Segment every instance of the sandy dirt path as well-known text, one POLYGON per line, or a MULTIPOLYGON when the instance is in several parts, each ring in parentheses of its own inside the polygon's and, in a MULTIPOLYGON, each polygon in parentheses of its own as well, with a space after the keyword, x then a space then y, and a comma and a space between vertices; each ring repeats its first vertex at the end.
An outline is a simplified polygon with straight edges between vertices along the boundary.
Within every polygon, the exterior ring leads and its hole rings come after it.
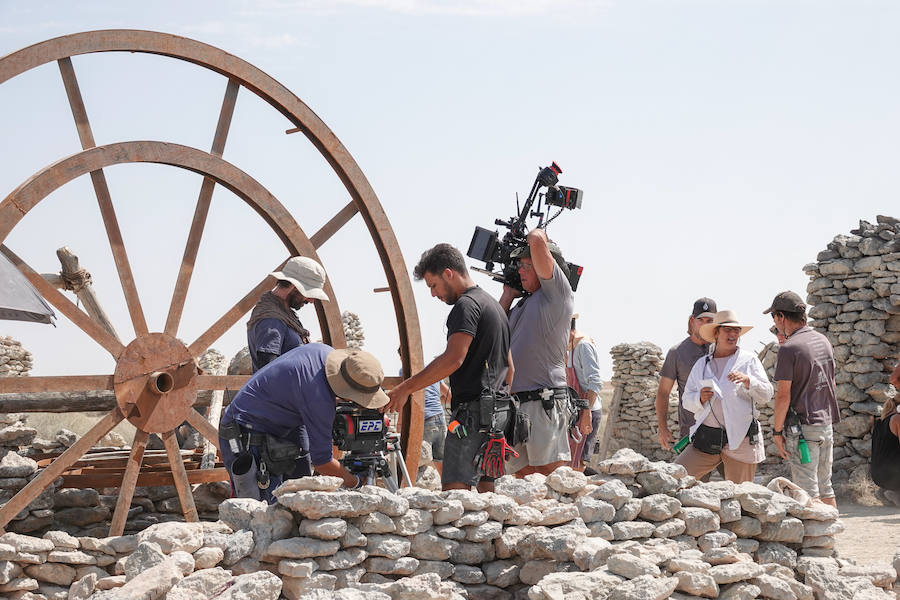
POLYGON ((844 532, 836 536, 836 544, 840 557, 854 560, 859 564, 878 562, 891 564, 894 555, 900 548, 900 508, 879 506, 871 507, 844 502, 839 504, 840 517, 846 528, 844 532))

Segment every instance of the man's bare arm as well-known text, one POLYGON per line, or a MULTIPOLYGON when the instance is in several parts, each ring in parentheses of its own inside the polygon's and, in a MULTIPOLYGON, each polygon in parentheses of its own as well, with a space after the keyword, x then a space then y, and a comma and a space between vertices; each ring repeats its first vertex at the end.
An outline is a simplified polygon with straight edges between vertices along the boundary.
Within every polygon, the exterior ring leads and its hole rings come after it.
MULTIPOLYGON (((774 414, 774 431, 783 431, 786 417, 790 404, 790 398, 791 380, 780 380, 776 382, 776 388, 774 414)), ((783 459, 787 459, 788 455, 784 447, 784 439, 783 435, 774 435, 774 440, 783 459)))
POLYGON ((553 276, 555 261, 550 252, 546 232, 542 229, 534 229, 528 233, 527 239, 530 249, 530 254, 534 270, 540 279, 545 280, 551 279, 553 276))
POLYGON ((511 353, 511 351, 508 351, 508 363, 509 365, 506 380, 507 386, 511 387, 514 376, 515 369, 511 353))
POLYGON ((676 380, 661 375, 659 382, 655 403, 658 431, 658 438, 662 447, 668 450, 671 447, 675 440, 668 426, 668 418, 669 396, 676 380))
POLYGON ((405 380, 388 392, 390 402, 383 408, 383 412, 392 411, 399 411, 406 403, 409 395, 447 377, 458 369, 462 365, 473 338, 470 334, 459 332, 450 335, 445 351, 428 364, 423 370, 405 380))

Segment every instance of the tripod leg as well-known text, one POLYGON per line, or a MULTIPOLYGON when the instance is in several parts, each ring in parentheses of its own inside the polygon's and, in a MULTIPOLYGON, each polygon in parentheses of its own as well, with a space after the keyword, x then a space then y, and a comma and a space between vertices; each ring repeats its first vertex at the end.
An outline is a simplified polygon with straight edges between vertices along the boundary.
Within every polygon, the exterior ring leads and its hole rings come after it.
POLYGON ((400 444, 398 439, 395 449, 393 451, 396 464, 397 463, 399 470, 403 477, 403 481, 407 487, 413 487, 413 483, 410 478, 407 468, 400 449, 400 444))

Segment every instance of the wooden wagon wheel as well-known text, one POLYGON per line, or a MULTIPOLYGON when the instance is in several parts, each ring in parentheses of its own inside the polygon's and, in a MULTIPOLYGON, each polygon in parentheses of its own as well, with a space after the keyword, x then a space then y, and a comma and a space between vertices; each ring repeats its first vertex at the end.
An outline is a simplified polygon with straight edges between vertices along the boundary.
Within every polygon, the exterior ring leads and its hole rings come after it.
MULTIPOLYGON (((247 378, 238 376, 212 376, 199 373, 196 360, 207 348, 250 310, 262 293, 275 285, 272 277, 266 277, 189 345, 177 339, 181 316, 215 185, 222 185, 244 200, 282 240, 290 256, 299 254, 319 259, 315 251, 358 212, 364 220, 379 255, 391 290, 404 359, 405 373, 417 371, 423 367, 420 333, 411 286, 394 233, 372 188, 349 153, 329 129, 301 100, 261 70, 215 47, 178 36, 147 31, 111 30, 75 34, 45 41, 0 58, 0 84, 24 72, 51 61, 57 60, 83 150, 37 172, 0 202, 0 249, 56 308, 115 358, 116 366, 113 375, 0 378, 0 393, 114 390, 117 405, 69 449, 47 466, 0 510, 0 528, 4 526, 124 418, 137 428, 113 518, 110 535, 122 534, 150 432, 162 435, 186 521, 199 520, 173 430, 186 420, 217 446, 217 431, 193 407, 198 390, 235 389, 247 378), (127 141, 96 147, 71 60, 71 56, 110 51, 156 54, 187 61, 222 74, 228 79, 211 152, 160 141, 127 141), (77 177, 90 174, 136 338, 124 346, 3 244, 14 227, 42 198, 77 177), (163 332, 149 332, 103 171, 113 165, 145 162, 163 164, 192 171, 204 177, 163 332), (251 176, 221 158, 239 88, 247 88, 285 116, 295 126, 286 133, 302 131, 324 157, 350 193, 351 201, 309 238, 277 199, 251 176)), ((422 435, 423 396, 415 394, 401 421, 407 468, 416 472, 422 435)), ((340 348, 345 345, 337 301, 315 304, 324 340, 340 348)), ((329 282, 325 291, 335 299, 329 282)))

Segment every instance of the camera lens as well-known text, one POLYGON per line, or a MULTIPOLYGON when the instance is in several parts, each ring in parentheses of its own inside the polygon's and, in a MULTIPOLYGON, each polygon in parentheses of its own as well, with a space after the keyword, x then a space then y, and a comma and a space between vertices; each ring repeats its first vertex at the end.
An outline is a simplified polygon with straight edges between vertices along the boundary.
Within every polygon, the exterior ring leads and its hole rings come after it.
POLYGON ((237 455, 236 459, 232 465, 232 473, 239 476, 247 473, 250 469, 253 463, 253 458, 251 454, 245 451, 237 455))

